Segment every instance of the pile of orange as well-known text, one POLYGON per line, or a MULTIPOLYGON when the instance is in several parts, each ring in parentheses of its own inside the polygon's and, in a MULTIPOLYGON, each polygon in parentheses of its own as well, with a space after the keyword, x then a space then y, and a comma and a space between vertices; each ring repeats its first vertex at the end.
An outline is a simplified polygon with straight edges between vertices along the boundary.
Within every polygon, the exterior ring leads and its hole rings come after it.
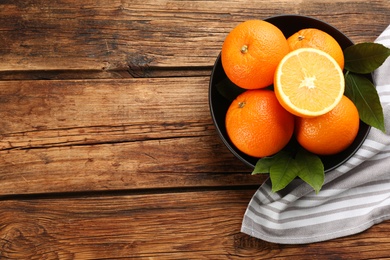
POLYGON ((232 102, 227 112, 225 122, 227 132, 230 139, 237 148, 244 153, 256 157, 266 157, 277 153, 285 147, 294 134, 300 145, 309 151, 321 155, 330 155, 340 152, 348 147, 356 137, 359 127, 359 116, 356 106, 344 95, 344 77, 343 73, 344 59, 343 52, 340 46, 334 38, 321 30, 309 28, 301 30, 286 39, 280 29, 268 22, 259 20, 250 20, 240 24, 228 34, 222 46, 221 59, 223 68, 228 78, 238 86, 246 90, 232 102))

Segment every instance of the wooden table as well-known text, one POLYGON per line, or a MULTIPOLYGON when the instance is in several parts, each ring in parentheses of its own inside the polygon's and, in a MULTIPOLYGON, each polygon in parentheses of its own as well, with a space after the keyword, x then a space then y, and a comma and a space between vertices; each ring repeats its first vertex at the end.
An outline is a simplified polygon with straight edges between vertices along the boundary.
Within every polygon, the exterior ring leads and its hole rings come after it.
POLYGON ((236 259, 247 258, 352 259, 385 258, 390 256, 390 221, 383 222, 360 234, 325 242, 305 245, 278 245, 255 239, 240 233, 241 221, 249 200, 266 176, 251 176, 249 168, 235 158, 220 141, 212 122, 208 105, 208 87, 211 70, 226 35, 239 22, 255 18, 261 19, 278 14, 299 14, 312 16, 328 22, 346 34, 355 42, 373 41, 390 23, 390 0, 320 0, 302 1, 282 0, 275 2, 266 0, 252 1, 190 1, 168 0, 153 1, 107 0, 60 1, 30 0, 0 0, 0 259, 236 259))

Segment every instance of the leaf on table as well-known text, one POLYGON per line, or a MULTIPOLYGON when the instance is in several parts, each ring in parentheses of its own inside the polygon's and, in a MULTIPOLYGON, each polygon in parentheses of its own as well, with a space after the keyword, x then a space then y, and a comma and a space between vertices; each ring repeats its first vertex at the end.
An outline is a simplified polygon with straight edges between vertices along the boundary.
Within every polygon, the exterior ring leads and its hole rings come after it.
POLYGON ((345 78, 345 95, 353 101, 356 106, 358 110, 360 119, 367 124, 380 130, 385 132, 384 116, 382 107, 380 101, 379 96, 374 85, 370 80, 363 76, 352 73, 346 73, 345 78))
POLYGON ((324 166, 321 160, 318 156, 303 149, 300 149, 297 154, 295 159, 300 167, 298 175, 301 179, 310 185, 315 191, 318 194, 324 182, 325 176, 324 170, 324 166))
POLYGON ((275 157, 272 165, 270 168, 270 176, 272 187, 272 192, 276 192, 284 188, 293 180, 298 176, 299 170, 300 168, 295 160, 290 153, 284 152, 279 152, 275 157))
POLYGON ((349 71, 361 74, 367 74, 372 72, 382 65, 385 60, 390 56, 390 49, 381 44, 377 43, 372 43, 368 42, 366 43, 361 43, 353 45, 349 47, 344 50, 344 57, 345 63, 344 68, 349 71))

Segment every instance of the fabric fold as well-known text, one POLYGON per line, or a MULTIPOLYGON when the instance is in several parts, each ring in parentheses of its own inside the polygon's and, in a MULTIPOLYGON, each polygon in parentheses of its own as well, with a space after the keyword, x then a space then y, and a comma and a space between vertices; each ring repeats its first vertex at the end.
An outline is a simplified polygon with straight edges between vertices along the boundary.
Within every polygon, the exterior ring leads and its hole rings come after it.
MULTIPOLYGON (((390 99, 390 57, 384 64, 373 73, 373 80, 379 94, 385 117, 386 134, 375 128, 371 128, 367 138, 359 149, 346 163, 326 174, 325 182, 319 194, 315 194, 312 188, 301 180, 295 180, 285 189, 276 193, 272 193, 269 178, 256 192, 249 203, 242 222, 241 232, 266 241, 285 244, 302 244, 322 241, 359 233, 380 222, 390 219, 390 99)), ((390 25, 375 41, 390 48, 390 25)))

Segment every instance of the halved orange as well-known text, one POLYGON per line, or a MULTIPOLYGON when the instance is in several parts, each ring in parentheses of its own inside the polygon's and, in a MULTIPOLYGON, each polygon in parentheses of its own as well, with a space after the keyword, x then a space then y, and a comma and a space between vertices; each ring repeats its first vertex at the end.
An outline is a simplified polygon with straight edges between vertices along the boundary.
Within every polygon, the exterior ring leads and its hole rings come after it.
POLYGON ((285 56, 279 64, 276 71, 274 81, 274 89, 279 102, 285 109, 296 116, 305 117, 313 117, 322 115, 333 109, 340 101, 343 95, 345 87, 344 75, 338 63, 328 54, 320 50, 312 48, 301 48, 291 52, 285 56))

